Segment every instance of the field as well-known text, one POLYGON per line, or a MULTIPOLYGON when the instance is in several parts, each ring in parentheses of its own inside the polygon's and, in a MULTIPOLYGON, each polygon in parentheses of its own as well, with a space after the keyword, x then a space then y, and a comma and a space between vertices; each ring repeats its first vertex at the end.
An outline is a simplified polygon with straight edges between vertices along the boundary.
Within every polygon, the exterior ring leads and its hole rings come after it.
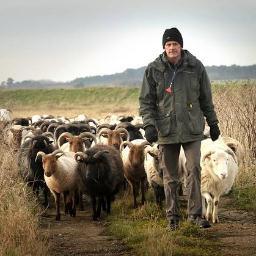
MULTIPOLYGON (((184 221, 181 230, 173 233, 167 232, 165 228, 166 223, 164 210, 158 209, 153 203, 153 197, 151 191, 147 195, 148 204, 135 210, 131 209, 131 199, 129 195, 117 199, 113 206, 113 214, 100 224, 105 226, 104 233, 123 240, 130 250, 123 251, 121 255, 234 255, 255 255, 256 231, 256 170, 256 84, 229 84, 214 85, 213 90, 213 97, 217 114, 219 119, 222 134, 236 138, 243 144, 245 151, 244 162, 241 166, 232 192, 228 197, 224 197, 220 212, 221 224, 216 225, 208 231, 204 231, 194 228, 184 221), (239 247, 243 249, 242 254, 238 252, 239 247)), ((1 147, 0 170, 0 181, 2 190, 0 194, 1 201, 0 208, 0 238, 0 255, 32 255, 34 250, 38 251, 37 255, 55 255, 51 249, 51 243, 58 241, 63 242, 59 236, 62 226, 51 223, 44 219, 43 236, 42 229, 39 223, 41 211, 30 192, 24 188, 24 184, 18 179, 15 154, 8 154, 8 147, 1 147), (47 227, 50 227, 49 233, 55 231, 55 239, 46 232, 47 227), (32 245, 26 249, 23 243, 28 243, 32 245)), ((68 117, 73 117, 79 114, 84 114, 90 117, 102 118, 111 113, 119 115, 138 114, 138 89, 108 88, 89 88, 72 90, 61 89, 49 90, 0 90, 0 107, 12 109, 14 117, 26 117, 36 114, 64 115, 68 117)), ((72 240, 72 234, 66 236, 66 241, 72 240)), ((71 255, 66 247, 66 252, 59 255, 71 255)), ((71 221, 67 219, 63 222, 63 226, 71 221)), ((183 212, 185 217, 185 205, 183 212)))

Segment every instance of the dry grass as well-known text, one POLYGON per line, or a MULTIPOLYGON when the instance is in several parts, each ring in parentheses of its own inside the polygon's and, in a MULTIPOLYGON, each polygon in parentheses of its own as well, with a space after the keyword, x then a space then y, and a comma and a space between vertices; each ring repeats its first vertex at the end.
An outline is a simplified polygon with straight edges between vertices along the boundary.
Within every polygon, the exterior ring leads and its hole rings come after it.
POLYGON ((38 215, 39 209, 36 205, 35 199, 22 181, 18 178, 17 153, 11 151, 4 143, 1 134, 0 137, 0 188, 1 186, 0 195, 0 255, 15 255, 19 256, 26 255, 37 255, 47 255, 48 248, 46 238, 40 237, 38 227, 38 215))
POLYGON ((220 124, 221 132, 224 135, 237 139, 243 145, 245 152, 244 163, 240 167, 240 171, 236 180, 236 185, 243 187, 244 186, 255 186, 256 182, 256 109, 256 88, 255 84, 245 84, 239 85, 220 86, 215 88, 214 99, 215 107, 220 124))

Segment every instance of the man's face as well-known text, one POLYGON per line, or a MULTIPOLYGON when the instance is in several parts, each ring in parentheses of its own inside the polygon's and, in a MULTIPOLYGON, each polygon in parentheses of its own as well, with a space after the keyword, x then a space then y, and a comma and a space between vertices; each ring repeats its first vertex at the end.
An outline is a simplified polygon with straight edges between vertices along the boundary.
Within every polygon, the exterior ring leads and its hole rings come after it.
POLYGON ((173 60, 179 59, 181 55, 181 52, 182 48, 180 44, 178 42, 174 41, 167 41, 164 47, 166 54, 168 58, 168 59, 173 60))

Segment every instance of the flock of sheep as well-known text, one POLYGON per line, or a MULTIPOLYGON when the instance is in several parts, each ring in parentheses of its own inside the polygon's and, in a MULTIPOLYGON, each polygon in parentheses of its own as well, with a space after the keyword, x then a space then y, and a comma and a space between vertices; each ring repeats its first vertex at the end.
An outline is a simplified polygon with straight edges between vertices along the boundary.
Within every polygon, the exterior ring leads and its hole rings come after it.
MULTIPOLYGON (((78 203, 83 210, 83 193, 90 195, 93 213, 93 220, 98 220, 101 215, 101 210, 111 213, 111 202, 115 199, 115 195, 122 190, 130 188, 133 196, 133 208, 138 206, 137 197, 141 193, 141 204, 146 201, 146 195, 148 187, 153 188, 157 204, 161 207, 164 199, 164 193, 159 149, 157 144, 152 145, 145 140, 141 117, 121 116, 110 115, 104 119, 90 119, 83 115, 70 119, 64 117, 44 116, 36 115, 29 118, 12 118, 12 112, 7 109, 0 109, 0 127, 3 131, 5 143, 9 145, 12 150, 18 154, 19 171, 21 176, 37 195, 42 191, 44 196, 44 206, 48 206, 49 189, 55 198, 56 212, 56 220, 60 220, 60 201, 63 194, 65 213, 76 217, 76 207, 78 203)), ((242 145, 235 139, 223 136, 214 142, 210 139, 206 132, 201 148, 201 189, 203 201, 203 216, 214 223, 219 222, 218 215, 218 205, 221 196, 228 193, 231 189, 238 171, 239 166, 243 160, 244 151, 242 145)), ((181 151, 179 164, 180 168, 180 179, 185 189, 187 175, 185 154, 181 151)))

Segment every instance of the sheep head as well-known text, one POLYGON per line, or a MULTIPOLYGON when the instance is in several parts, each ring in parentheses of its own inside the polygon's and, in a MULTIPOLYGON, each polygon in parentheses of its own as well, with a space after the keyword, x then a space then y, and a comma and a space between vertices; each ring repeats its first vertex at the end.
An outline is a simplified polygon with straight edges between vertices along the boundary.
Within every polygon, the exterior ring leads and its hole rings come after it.
POLYGON ((230 160, 230 156, 234 157, 234 154, 231 149, 226 151, 222 150, 214 150, 216 151, 211 150, 204 155, 202 159, 203 166, 204 166, 209 170, 211 175, 216 179, 217 176, 220 180, 222 180, 228 177, 228 165, 230 160))
POLYGON ((76 161, 85 163, 86 167, 83 171, 83 175, 86 181, 89 182, 98 183, 105 180, 109 172, 109 164, 107 159, 105 158, 106 154, 110 154, 108 150, 101 150, 96 152, 89 149, 83 153, 84 152, 76 152, 75 157, 76 161))
POLYGON ((57 162, 58 158, 62 156, 65 153, 59 150, 55 150, 53 153, 49 154, 45 154, 44 152, 40 151, 37 153, 36 160, 40 159, 41 158, 44 171, 44 175, 48 177, 50 177, 56 172, 57 168, 57 162))

